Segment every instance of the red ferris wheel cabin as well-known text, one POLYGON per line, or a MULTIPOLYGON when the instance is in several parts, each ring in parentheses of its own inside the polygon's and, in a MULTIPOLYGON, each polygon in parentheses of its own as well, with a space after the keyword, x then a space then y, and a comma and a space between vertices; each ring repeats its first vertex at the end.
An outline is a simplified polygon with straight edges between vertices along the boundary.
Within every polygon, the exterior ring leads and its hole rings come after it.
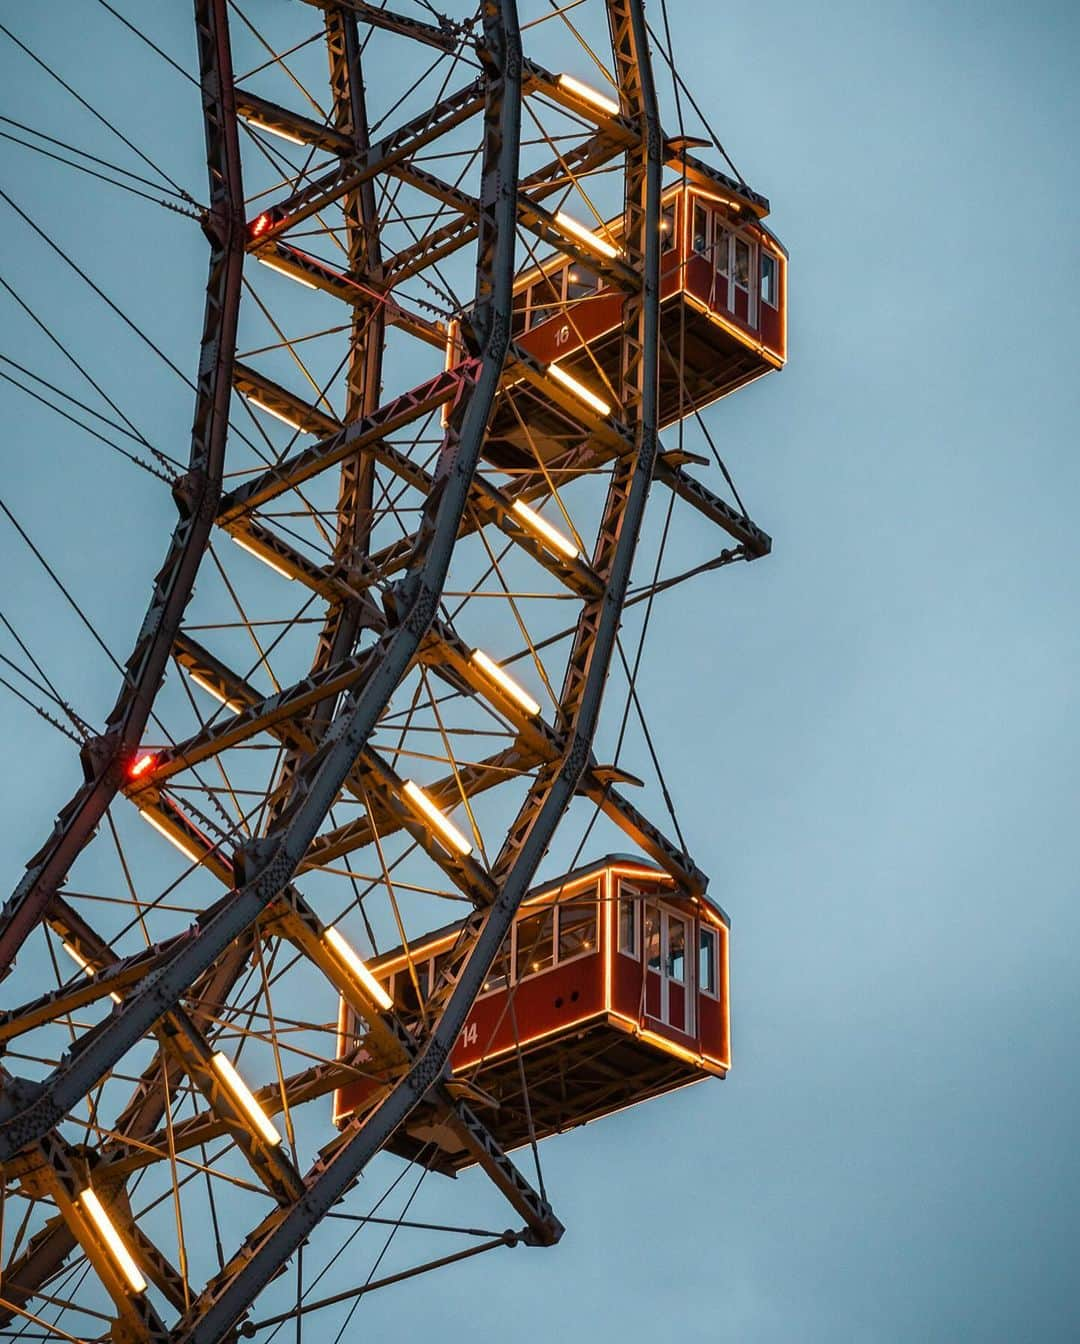
MULTIPOLYGON (((680 176, 663 190, 661 216, 660 366, 658 384, 659 425, 662 429, 786 363, 787 252, 763 221, 770 208, 764 197, 669 143, 669 164, 680 176)), ((541 363, 559 368, 607 405, 618 406, 620 336, 624 293, 605 270, 604 262, 619 264, 623 218, 594 228, 558 212, 553 219, 566 236, 598 256, 594 267, 558 252, 519 275, 514 288, 512 339, 541 363)), ((554 457, 581 432, 539 388, 521 382, 496 401, 484 454, 497 465, 515 467, 554 457)), ((452 323, 450 359, 458 355, 456 326, 452 323)))
MULTIPOLYGON (((683 893, 668 874, 641 859, 609 856, 534 890, 526 898, 450 1055, 455 1081, 470 1083, 471 1100, 505 1150, 530 1141, 530 1129, 541 1139, 709 1076, 725 1077, 730 1061, 727 917, 711 900, 683 893)), ((426 996, 458 941, 463 922, 436 931, 412 946, 408 957, 399 949, 367 963, 406 1023, 419 1014, 418 994, 426 996)), ((388 1147, 402 1156, 430 1161, 430 1143, 440 1148, 434 1166, 451 1171, 472 1161, 449 1128, 418 1112, 388 1147)), ((333 1117, 338 1124, 376 1099, 379 1083, 359 1078, 335 1092, 333 1117)), ((356 1036, 350 1009, 343 1004, 339 1020, 339 1055, 356 1036)))

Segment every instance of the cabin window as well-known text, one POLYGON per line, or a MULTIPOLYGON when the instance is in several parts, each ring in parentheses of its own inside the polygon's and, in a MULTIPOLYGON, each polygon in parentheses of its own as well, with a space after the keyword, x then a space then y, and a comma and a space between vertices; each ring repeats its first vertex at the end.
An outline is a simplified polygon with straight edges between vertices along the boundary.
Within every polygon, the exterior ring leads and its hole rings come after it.
POLYGON ((730 247, 732 236, 729 231, 717 223, 716 228, 716 243, 714 249, 714 263, 716 271, 726 278, 730 273, 730 247))
POLYGON ((586 903, 562 905, 558 907, 558 963, 595 951, 597 935, 596 901, 592 900, 586 903))
POLYGON ((578 300, 589 297, 597 291, 599 278, 596 272, 586 266, 579 264, 575 264, 567 271, 566 298, 567 302, 578 300))
POLYGON ((510 938, 509 934, 501 945, 498 953, 483 983, 481 994, 492 992, 504 988, 509 984, 511 960, 510 938))
POLYGON ((527 976, 538 973, 551 967, 554 963, 554 910, 550 907, 519 921, 515 927, 516 950, 515 969, 515 978, 519 980, 527 976))
POLYGON ((709 245, 708 213, 702 204, 695 202, 693 212, 693 251, 699 255, 703 255, 707 252, 709 245))
POLYGON ((620 952, 635 959, 639 957, 638 938, 638 912, 639 902, 631 898, 620 897, 618 904, 618 948, 620 952))
POLYGON ((777 258, 762 249, 760 260, 761 282, 761 298, 764 303, 772 307, 778 307, 778 267, 777 258))
POLYGON ((700 991, 712 997, 718 997, 717 935, 715 930, 702 925, 699 930, 698 986, 700 991))
POLYGON ((660 220, 661 251, 666 253, 675 249, 677 240, 676 235, 676 205, 672 203, 662 208, 660 220))
POLYGON ((530 288, 530 304, 529 327, 533 328, 555 316, 561 308, 565 268, 550 275, 541 278, 530 288))
POLYGON ((661 968, 661 934, 660 911, 655 907, 650 905, 645 907, 644 922, 644 943, 646 962, 649 969, 658 972, 661 968))
POLYGON ((686 983, 686 921, 669 913, 668 921, 667 978, 680 983, 686 983))
POLYGON ((737 286, 745 290, 749 290, 750 284, 750 244, 743 239, 736 237, 734 241, 734 281, 737 286))

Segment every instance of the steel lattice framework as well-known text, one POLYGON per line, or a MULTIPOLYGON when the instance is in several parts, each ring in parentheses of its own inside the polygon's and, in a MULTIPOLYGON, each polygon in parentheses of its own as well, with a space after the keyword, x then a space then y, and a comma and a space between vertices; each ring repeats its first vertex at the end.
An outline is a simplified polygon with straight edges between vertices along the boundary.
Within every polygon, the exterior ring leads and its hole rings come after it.
POLYGON ((178 516, 111 714, 82 750, 83 780, 0 915, 0 961, 17 991, 0 1017, 0 1042, 42 1062, 35 1072, 6 1067, 0 1109, 0 1157, 11 1199, 24 1198, 33 1217, 3 1275, 0 1318, 51 1321, 57 1337, 209 1344, 241 1328, 260 1293, 297 1255, 403 1125, 449 1126, 524 1225, 479 1244, 555 1244, 564 1230, 548 1202, 499 1147, 482 1119, 483 1096, 449 1071, 447 1057, 564 815, 582 797, 692 893, 706 880, 682 846, 624 796, 625 775, 597 760, 593 745, 651 487, 659 485, 726 532, 720 564, 765 554, 769 540, 745 515, 686 472, 687 454, 660 452, 657 428, 661 174, 681 153, 661 128, 642 0, 591 0, 610 32, 611 108, 589 100, 523 52, 515 0, 486 0, 468 21, 409 16, 359 0, 292 0, 290 17, 307 42, 314 27, 329 61, 329 105, 317 102, 289 72, 286 38, 268 46, 267 78, 236 81, 231 47, 243 36, 228 0, 195 0, 195 30, 210 195, 202 223, 210 254, 189 461, 172 485, 178 516), (512 338, 513 278, 545 246, 598 269, 623 298, 616 385, 598 371, 589 403, 512 338), (328 932, 340 923, 352 946, 413 937, 445 899, 464 901, 470 914, 415 1027, 382 1006, 328 932), (484 450, 494 407, 519 405, 522 392, 542 396, 568 428, 522 466, 494 463, 484 450), (363 71, 381 53, 417 74, 417 103, 371 127, 363 71), (213 1218, 215 1187, 232 1189, 248 1230, 214 1259, 189 1246, 192 1225, 213 1218), (605 194, 623 215, 618 255, 601 256, 559 224, 559 211, 602 219, 605 194), (376 1101, 332 1131, 328 1094, 354 1076, 378 1078, 376 1101), (540 713, 485 670, 478 647, 522 668, 547 699, 540 713), (83 1194, 94 1190, 150 1288, 135 1292, 83 1194), (185 854, 185 866, 162 890, 157 837, 127 839, 134 810, 185 854), (307 1005, 342 998, 363 1025, 340 1049, 334 1024, 311 1022, 307 1005), (21 971, 61 943, 75 963, 45 992, 21 971), (259 1127, 220 1062, 223 1051, 242 1069, 269 1127, 259 1127), (275 336, 255 352, 237 353, 258 320, 275 336), (460 300, 444 269, 474 277, 460 300), (466 834, 439 826, 458 807, 466 834), (100 893, 127 890, 121 914, 100 893))

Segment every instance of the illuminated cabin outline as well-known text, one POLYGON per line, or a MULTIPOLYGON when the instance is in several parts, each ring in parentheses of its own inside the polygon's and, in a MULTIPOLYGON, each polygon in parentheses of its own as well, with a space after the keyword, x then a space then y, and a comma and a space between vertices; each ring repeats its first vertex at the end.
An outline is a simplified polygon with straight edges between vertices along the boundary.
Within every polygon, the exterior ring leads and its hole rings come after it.
MULTIPOLYGON (((769 210, 767 199, 690 155, 675 160, 681 177, 663 190, 661 198, 660 361, 658 384, 658 423, 661 430, 785 364, 787 356, 787 250, 763 221, 769 210)), ((591 229, 576 217, 564 234, 576 244, 592 235, 597 264, 590 266, 557 251, 518 275, 513 290, 512 339, 540 363, 562 370, 603 402, 618 406, 618 369, 624 291, 605 274, 601 248, 619 250, 624 226, 622 217, 591 229)), ((520 382, 498 399, 491 419, 484 456, 498 467, 521 468, 557 456, 580 436, 580 426, 536 386, 520 382)), ((451 323, 447 359, 451 364, 464 356, 457 323, 451 323)))
MULTIPOLYGON (((450 1054, 453 1081, 468 1083, 472 1102, 505 1150, 564 1131, 708 1077, 725 1077, 730 1066, 729 923, 723 910, 705 897, 687 894, 665 871, 639 858, 611 855, 535 889, 526 897, 450 1054), (521 1086, 522 1071, 527 1083, 528 1105, 521 1086)), ((416 940, 407 956, 398 948, 366 963, 406 1027, 419 1015, 414 974, 425 994, 465 925, 463 920, 416 940)), ((391 1151, 447 1171, 467 1166, 472 1160, 433 1112, 420 1109, 387 1145, 391 1151)), ((359 1078, 334 1092, 334 1122, 339 1125, 382 1095, 379 1080, 359 1078)), ((339 1058, 358 1040, 351 1007, 342 1002, 339 1012, 339 1058)))

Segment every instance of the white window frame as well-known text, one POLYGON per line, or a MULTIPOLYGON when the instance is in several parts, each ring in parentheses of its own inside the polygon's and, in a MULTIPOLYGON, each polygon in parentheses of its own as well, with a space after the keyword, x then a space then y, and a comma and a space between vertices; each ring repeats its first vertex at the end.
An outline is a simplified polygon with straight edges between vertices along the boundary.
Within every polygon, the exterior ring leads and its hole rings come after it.
POLYGON ((759 297, 761 304, 779 312, 780 306, 780 259, 766 247, 759 245, 758 252, 759 297), (767 257, 772 263, 774 271, 774 301, 767 300, 762 292, 762 279, 761 270, 763 263, 767 257))
POLYGON ((565 311, 566 277, 570 264, 568 260, 559 268, 553 267, 551 272, 543 272, 530 282, 527 291, 526 322, 524 332, 531 331, 534 327, 534 313, 540 308, 550 308, 554 310, 544 319, 545 323, 565 311), (533 290, 536 286, 553 280, 555 270, 561 276, 557 297, 555 297, 555 285, 549 284, 552 294, 550 300, 542 304, 534 304, 533 290))
POLYGON ((562 910, 568 907, 586 905, 586 901, 573 897, 555 904, 557 915, 555 925, 554 952, 555 956, 554 966, 561 966, 594 954, 599 950, 600 930, 599 887, 594 887, 591 902, 593 906, 593 918, 595 930, 592 947, 563 958, 560 950, 562 910))
POLYGON ((697 993, 718 1002, 721 998, 720 955, 720 933, 718 929, 704 921, 698 921, 698 938, 697 959, 695 963, 695 974, 697 981, 697 993), (702 933, 708 934, 712 941, 712 962, 713 980, 716 987, 715 991, 710 991, 701 984, 700 975, 700 938, 702 933))
POLYGON ((690 199, 689 224, 687 234, 689 255, 702 257, 708 259, 712 257, 713 241, 713 212, 708 203, 699 197, 693 195, 690 199), (698 209, 702 210, 705 220, 705 228, 703 237, 704 245, 703 250, 699 252, 694 245, 696 214, 698 209))
POLYGON ((740 231, 733 230, 729 232, 732 239, 729 256, 728 293, 728 306, 731 313, 735 313, 735 294, 737 289, 747 295, 747 325, 755 329, 759 326, 758 306, 760 299, 760 265, 758 244, 740 231), (745 289, 736 279, 735 244, 736 239, 746 245, 749 253, 747 274, 749 283, 745 289))
POLYGON ((645 959, 644 936, 642 940, 642 964, 645 975, 656 974, 660 976, 660 995, 658 1020, 673 1030, 694 1038, 697 1034, 698 1018, 697 1010, 697 952, 696 939, 691 943, 696 923, 692 916, 658 901, 650 901, 660 916, 660 967, 658 971, 650 969, 645 959), (682 981, 676 980, 667 973, 669 954, 669 932, 671 919, 678 919, 687 928, 688 936, 684 956, 685 975, 682 981), (670 1022, 670 1008, 669 987, 673 982, 684 990, 684 1025, 681 1029, 670 1022), (693 958, 688 954, 693 946, 693 958))
POLYGON ((615 928, 616 942, 616 950, 619 954, 639 963, 643 963, 644 949, 643 945, 642 894, 637 889, 620 879, 617 887, 615 928), (630 905, 633 913, 634 951, 628 951, 621 946, 621 907, 624 900, 630 905), (626 891, 634 893, 629 897, 623 896, 626 891))
POLYGON ((732 297, 731 290, 732 282, 733 249, 732 242, 735 233, 728 225, 726 218, 721 215, 717 208, 710 209, 712 240, 710 251, 714 272, 728 283, 728 303, 730 308, 732 297), (727 249, 727 265, 722 271, 717 264, 719 243, 722 238, 727 249))
MULTIPOLYGON (((512 929, 510 971, 508 985, 516 984, 585 957, 595 955, 599 949, 600 933, 599 888, 593 887, 591 901, 594 908, 593 918, 596 930, 593 947, 566 957, 560 956, 561 910, 565 907, 587 905, 588 900, 571 897, 562 902, 555 902, 524 908, 520 919, 515 919, 512 929), (550 964, 536 971, 531 971, 519 977, 516 973, 518 948, 518 929, 525 919, 541 913, 549 908, 555 914, 552 923, 552 960, 550 964)), ((489 993, 499 992, 492 989, 489 993)))
POLYGON ((518 951, 518 935, 521 924, 527 919, 555 908, 548 903, 522 909, 520 918, 516 918, 512 926, 511 959, 509 984, 513 985, 546 973, 557 966, 558 940, 558 921, 556 916, 552 921, 552 962, 536 971, 530 971, 520 977, 517 973, 518 951))
POLYGON ((514 938, 512 932, 510 938, 510 954, 508 962, 506 980, 505 984, 487 989, 482 986, 476 997, 476 1000, 507 991, 514 984, 514 969, 515 963, 513 954, 514 950, 514 938))

